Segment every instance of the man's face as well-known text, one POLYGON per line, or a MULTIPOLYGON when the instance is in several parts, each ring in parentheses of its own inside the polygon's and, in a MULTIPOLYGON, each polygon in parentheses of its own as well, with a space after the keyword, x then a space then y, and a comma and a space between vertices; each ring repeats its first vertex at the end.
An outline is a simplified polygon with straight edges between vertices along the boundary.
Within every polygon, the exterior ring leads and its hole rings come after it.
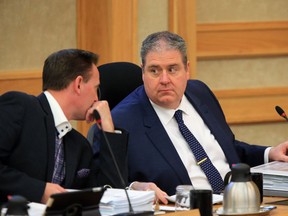
POLYGON ((81 113, 85 115, 81 117, 85 120, 85 116, 88 109, 92 106, 94 102, 99 100, 98 95, 98 89, 100 84, 99 73, 99 72, 96 66, 93 64, 91 72, 92 76, 91 77, 87 83, 83 82, 82 82, 81 99, 81 104, 80 104, 82 111, 81 113))
POLYGON ((187 63, 186 68, 183 63, 181 53, 177 50, 164 50, 160 51, 152 51, 147 54, 146 58, 146 62, 143 68, 143 77, 144 87, 147 94, 150 99, 156 104, 162 107, 172 109, 176 109, 179 105, 187 85, 187 81, 189 78, 189 63, 187 63))

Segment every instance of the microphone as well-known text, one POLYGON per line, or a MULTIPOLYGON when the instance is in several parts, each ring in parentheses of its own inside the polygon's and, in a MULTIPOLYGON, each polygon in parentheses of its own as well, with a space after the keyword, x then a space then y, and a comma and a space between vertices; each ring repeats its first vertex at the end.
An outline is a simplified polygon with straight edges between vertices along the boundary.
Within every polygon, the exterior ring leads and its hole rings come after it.
MULTIPOLYGON (((125 189, 126 187, 125 182, 121 173, 117 162, 115 158, 114 152, 113 152, 109 141, 105 133, 102 129, 99 130, 101 130, 110 153, 114 164, 122 186, 125 192, 127 199, 129 208, 129 212, 127 213, 123 213, 115 214, 115 216, 127 216, 131 215, 138 216, 153 216, 154 214, 154 212, 152 211, 148 211, 134 212, 127 190, 125 189)), ((93 113, 94 117, 96 122, 101 126, 101 118, 97 110, 94 110, 93 113)))
POLYGON ((288 120, 287 115, 286 114, 282 108, 278 106, 275 106, 275 108, 278 114, 285 119, 286 119, 287 122, 288 120))

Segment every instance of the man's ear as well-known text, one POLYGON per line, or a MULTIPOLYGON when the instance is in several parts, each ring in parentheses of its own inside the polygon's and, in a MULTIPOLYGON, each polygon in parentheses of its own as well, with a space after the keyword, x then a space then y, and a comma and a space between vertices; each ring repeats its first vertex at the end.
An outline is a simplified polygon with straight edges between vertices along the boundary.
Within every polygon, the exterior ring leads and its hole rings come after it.
POLYGON ((82 76, 78 76, 74 81, 74 86, 73 84, 75 92, 78 92, 76 93, 80 94, 83 82, 83 77, 82 76))
POLYGON ((190 63, 191 62, 187 61, 186 70, 187 75, 186 73, 187 76, 187 80, 191 79, 190 78, 190 63))
POLYGON ((144 66, 141 62, 140 68, 141 66, 142 72, 142 80, 144 80, 144 76, 143 78, 144 74, 144 66))

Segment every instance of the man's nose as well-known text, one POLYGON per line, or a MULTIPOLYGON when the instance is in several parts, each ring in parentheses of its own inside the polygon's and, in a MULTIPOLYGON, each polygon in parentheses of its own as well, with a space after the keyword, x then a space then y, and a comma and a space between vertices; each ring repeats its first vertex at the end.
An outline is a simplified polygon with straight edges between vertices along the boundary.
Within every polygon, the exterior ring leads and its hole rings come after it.
POLYGON ((166 70, 164 70, 160 78, 160 80, 162 83, 166 83, 170 81, 169 76, 166 70))

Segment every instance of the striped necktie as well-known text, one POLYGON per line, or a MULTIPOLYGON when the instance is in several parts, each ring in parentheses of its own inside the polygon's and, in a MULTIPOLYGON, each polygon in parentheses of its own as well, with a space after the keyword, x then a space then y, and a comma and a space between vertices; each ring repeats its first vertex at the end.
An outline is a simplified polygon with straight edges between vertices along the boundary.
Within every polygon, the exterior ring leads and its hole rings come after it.
POLYGON ((63 142, 62 138, 59 138, 57 133, 56 132, 56 137, 55 154, 55 162, 53 174, 52 181, 52 183, 55 183, 60 185, 63 181, 65 176, 65 168, 64 153, 64 149, 63 142))
POLYGON ((205 151, 201 145, 191 132, 184 123, 183 119, 182 118, 182 112, 181 110, 177 110, 174 115, 179 127, 179 129, 181 133, 190 147, 196 159, 197 163, 201 168, 205 174, 208 180, 212 187, 213 191, 213 193, 220 193, 223 191, 224 187, 223 179, 218 171, 214 166, 205 151))

